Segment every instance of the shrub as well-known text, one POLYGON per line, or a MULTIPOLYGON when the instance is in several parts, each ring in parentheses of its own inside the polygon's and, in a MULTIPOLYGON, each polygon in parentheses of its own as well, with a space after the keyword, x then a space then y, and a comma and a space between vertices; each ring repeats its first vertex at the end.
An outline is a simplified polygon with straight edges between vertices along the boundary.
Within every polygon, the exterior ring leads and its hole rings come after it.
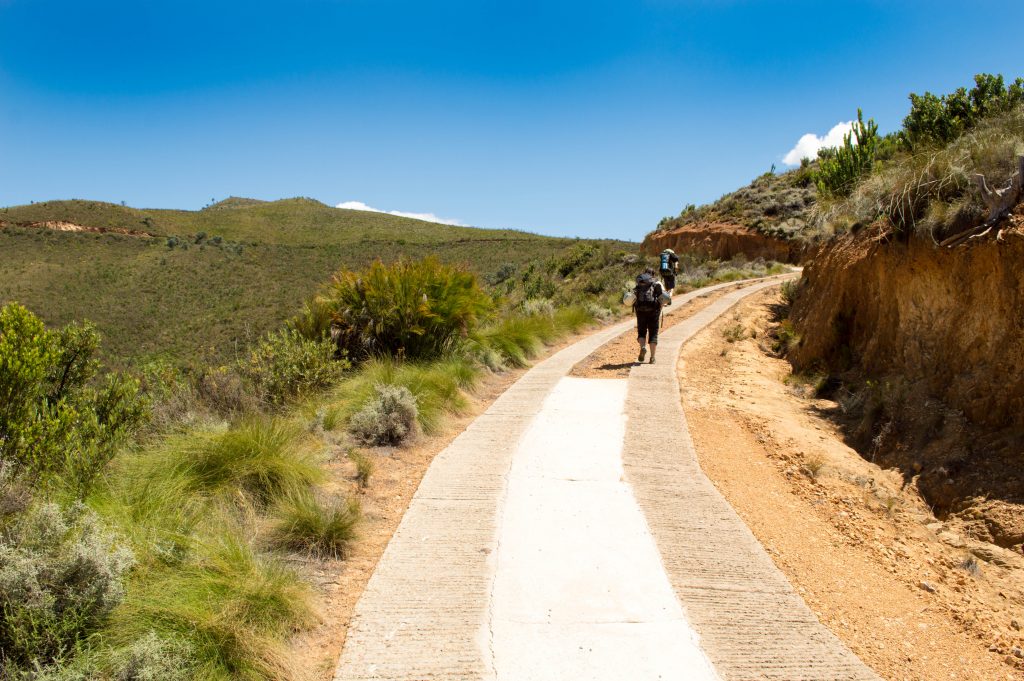
POLYGON ((267 336, 252 350, 247 361, 241 363, 240 368, 243 376, 251 383, 262 400, 270 404, 279 405, 290 399, 329 387, 340 379, 344 370, 350 366, 344 359, 334 359, 335 347, 329 341, 321 339, 307 339, 294 330, 284 330, 267 336))
POLYGON ((940 146, 948 144, 978 125, 984 118, 1008 112, 1024 103, 1024 79, 1018 77, 1010 86, 1006 86, 1002 75, 979 74, 974 77, 975 85, 969 92, 963 87, 948 95, 937 96, 929 92, 922 95, 910 94, 911 110, 904 120, 900 138, 908 148, 917 151, 926 146, 940 146))
POLYGON ((722 332, 723 337, 727 342, 732 343, 745 339, 747 336, 747 330, 740 324, 734 324, 724 329, 722 332))
POLYGON ((552 301, 548 299, 538 298, 532 298, 524 301, 522 305, 523 313, 528 316, 545 315, 550 317, 554 315, 555 311, 555 307, 552 301))
POLYGON ((323 503, 309 490, 288 495, 280 501, 274 515, 274 523, 270 535, 272 545, 290 550, 304 551, 321 558, 344 558, 349 544, 354 538, 361 515, 358 500, 350 499, 323 503))
POLYGON ((147 403, 138 395, 138 382, 117 374, 107 374, 101 379, 95 379, 100 366, 94 357, 100 338, 93 327, 72 325, 57 331, 47 331, 40 320, 22 306, 12 303, 0 308, 0 461, 11 462, 24 475, 39 481, 60 481, 78 496, 84 496, 97 476, 112 458, 119 444, 145 420, 147 403))
POLYGON ((337 274, 323 292, 307 304, 305 311, 293 324, 306 338, 326 338, 328 331, 338 347, 354 359, 364 359, 370 355, 379 354, 415 359, 425 359, 439 356, 472 330, 492 309, 491 299, 479 286, 476 276, 467 270, 444 264, 432 257, 421 260, 401 260, 388 266, 377 260, 364 272, 343 271, 337 274))
POLYGON ((224 432, 202 432, 191 436, 172 439, 163 455, 171 466, 184 476, 193 489, 236 496, 242 494, 260 503, 264 503, 307 487, 321 479, 323 473, 308 445, 302 441, 302 431, 295 426, 277 418, 255 418, 247 420, 224 432))
POLYGON ((468 404, 464 391, 472 389, 479 375, 478 367, 467 357, 451 356, 430 362, 401 362, 386 358, 377 359, 366 362, 354 376, 339 387, 335 394, 340 401, 334 405, 344 420, 350 423, 355 413, 378 398, 377 387, 381 385, 400 386, 406 388, 415 399, 417 423, 427 435, 437 431, 446 413, 463 413, 468 404))
POLYGON ((782 283, 780 287, 780 293, 783 304, 790 306, 795 302, 800 289, 800 279, 792 279, 782 283))
POLYGON ((52 663, 70 655, 97 628, 124 597, 123 579, 133 562, 131 551, 117 545, 113 536, 102 528, 94 515, 81 509, 66 511, 49 502, 35 507, 4 526, 0 534, 0 663, 21 668, 52 663))
POLYGON ((416 398, 406 386, 376 385, 377 396, 350 419, 349 431, 363 443, 371 445, 390 445, 399 444, 416 431, 418 410, 416 398))
POLYGON ((819 168, 815 176, 815 181, 820 193, 826 196, 848 196, 860 178, 870 173, 874 162, 878 142, 877 125, 872 118, 865 124, 863 120, 862 110, 858 109, 857 120, 851 131, 844 136, 842 146, 836 149, 823 150, 819 157, 819 168))
POLYGON ((976 173, 984 175, 992 186, 1003 186, 1013 172, 1015 157, 1024 150, 1024 105, 1009 112, 978 122, 972 130, 945 146, 903 156, 885 164, 857 187, 850 197, 835 207, 835 220, 845 216, 858 223, 869 223, 882 216, 899 235, 915 233, 924 238, 938 238, 960 232, 983 221, 987 214, 980 196, 972 187, 971 176, 976 173))
POLYGON ((201 374, 196 383, 196 391, 199 398, 210 410, 217 414, 228 417, 257 410, 258 403, 256 397, 247 389, 241 376, 234 368, 221 366, 207 369, 201 374))

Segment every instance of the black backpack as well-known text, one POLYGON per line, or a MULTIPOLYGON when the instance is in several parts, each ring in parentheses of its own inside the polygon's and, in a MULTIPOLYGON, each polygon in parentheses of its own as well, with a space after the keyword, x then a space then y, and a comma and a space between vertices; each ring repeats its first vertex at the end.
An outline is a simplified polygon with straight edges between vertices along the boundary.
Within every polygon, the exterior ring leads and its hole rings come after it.
POLYGON ((656 280, 649 274, 644 273, 636 277, 636 285, 634 289, 635 300, 634 305, 636 310, 641 311, 652 311, 660 309, 659 295, 656 289, 656 280))

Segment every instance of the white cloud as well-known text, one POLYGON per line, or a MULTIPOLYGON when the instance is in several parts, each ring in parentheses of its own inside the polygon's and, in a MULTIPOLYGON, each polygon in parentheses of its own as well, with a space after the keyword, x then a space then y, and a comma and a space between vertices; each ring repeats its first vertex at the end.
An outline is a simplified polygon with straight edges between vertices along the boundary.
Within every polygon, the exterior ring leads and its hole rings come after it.
POLYGON ((360 201, 346 201, 336 205, 336 208, 354 210, 384 213, 397 216, 410 218, 442 224, 460 226, 466 225, 457 219, 446 218, 442 218, 432 213, 420 213, 400 211, 386 211, 372 207, 360 201))
POLYGON ((818 150, 822 148, 837 147, 842 145, 844 136, 852 130, 853 121, 837 123, 824 137, 819 137, 811 132, 802 136, 794 147, 783 157, 783 163, 791 166, 798 165, 803 158, 817 159, 818 150))

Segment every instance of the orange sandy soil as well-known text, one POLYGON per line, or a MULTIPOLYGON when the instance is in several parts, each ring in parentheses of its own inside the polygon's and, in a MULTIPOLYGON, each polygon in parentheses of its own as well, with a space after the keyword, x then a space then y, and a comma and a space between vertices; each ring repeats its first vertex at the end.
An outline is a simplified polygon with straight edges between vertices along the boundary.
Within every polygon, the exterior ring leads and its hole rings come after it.
POLYGON ((881 676, 894 681, 933 681, 943 679, 1023 680, 1024 672, 1024 570, 994 564, 967 553, 963 542, 931 514, 911 485, 903 487, 899 473, 879 468, 845 445, 836 427, 823 415, 837 405, 806 396, 811 392, 792 380, 788 363, 771 355, 767 332, 779 303, 777 288, 751 297, 684 346, 678 366, 683 404, 703 469, 744 520, 821 621, 881 676), (739 324, 746 338, 729 342, 739 324))

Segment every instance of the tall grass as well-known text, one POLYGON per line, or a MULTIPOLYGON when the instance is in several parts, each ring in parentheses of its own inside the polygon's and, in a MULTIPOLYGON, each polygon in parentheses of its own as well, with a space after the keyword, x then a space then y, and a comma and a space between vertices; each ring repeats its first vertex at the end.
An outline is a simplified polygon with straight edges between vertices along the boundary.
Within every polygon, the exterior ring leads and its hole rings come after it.
POLYGON ((285 494, 303 489, 321 480, 324 474, 308 436, 294 424, 280 418, 253 417, 225 431, 205 431, 171 439, 161 452, 160 463, 178 472, 192 490, 208 495, 239 496, 258 503, 266 503, 285 494))
POLYGON ((466 392, 472 390, 479 379, 479 369, 467 358, 452 355, 432 362, 405 362, 385 357, 373 359, 365 363, 332 393, 331 406, 339 422, 347 422, 353 415, 374 398, 377 386, 382 385, 402 386, 408 389, 416 399, 418 424, 426 435, 436 433, 439 429, 444 415, 449 413, 458 414, 464 413, 469 404, 466 392))
POLYGON ((307 552, 319 558, 344 558, 349 546, 356 536, 356 530, 361 518, 360 504, 357 499, 320 501, 311 491, 289 494, 281 500, 274 512, 274 520, 269 539, 273 546, 290 550, 307 552))
POLYGON ((296 678, 284 652, 284 639, 291 631, 314 620, 308 591, 296 574, 274 559, 259 554, 234 531, 221 531, 205 540, 196 558, 180 565, 155 568, 139 574, 130 585, 128 596, 116 612, 103 637, 112 645, 126 645, 153 632, 165 639, 187 643, 194 679, 218 680, 243 679, 258 681, 296 678))

